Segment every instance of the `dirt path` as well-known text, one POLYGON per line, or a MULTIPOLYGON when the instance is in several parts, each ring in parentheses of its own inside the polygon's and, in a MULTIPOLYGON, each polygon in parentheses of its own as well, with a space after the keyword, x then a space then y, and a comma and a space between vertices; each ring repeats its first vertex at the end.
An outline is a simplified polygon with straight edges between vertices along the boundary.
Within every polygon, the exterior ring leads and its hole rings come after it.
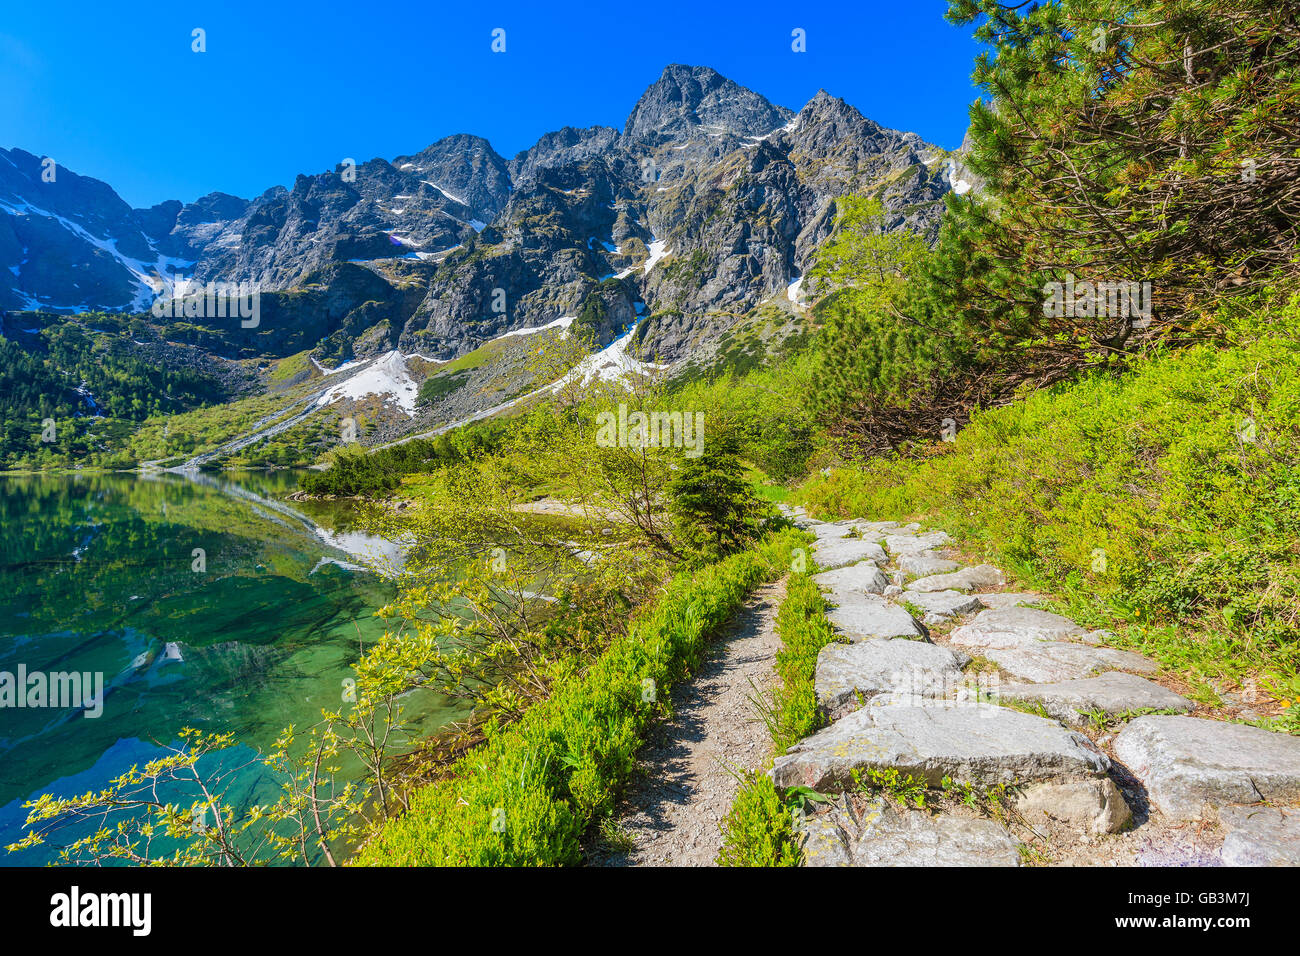
POLYGON ((712 866, 721 845, 720 826, 740 785, 733 771, 758 768, 769 754, 771 740, 753 701, 757 691, 767 695, 776 683, 774 660, 780 642, 775 631, 775 615, 785 594, 785 580, 758 589, 714 644, 709 658, 695 679, 677 688, 673 695, 675 719, 657 728, 640 757, 640 774, 616 814, 618 825, 632 846, 615 847, 606 839, 588 848, 591 864, 607 866, 712 866))

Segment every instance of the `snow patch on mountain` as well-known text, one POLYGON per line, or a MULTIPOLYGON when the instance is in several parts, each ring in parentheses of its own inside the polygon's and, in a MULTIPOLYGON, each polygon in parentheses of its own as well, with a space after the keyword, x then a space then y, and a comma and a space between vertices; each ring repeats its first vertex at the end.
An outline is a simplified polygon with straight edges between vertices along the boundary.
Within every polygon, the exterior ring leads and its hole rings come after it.
POLYGON ((414 417, 418 387, 411 378, 403 356, 399 351, 393 350, 373 360, 369 366, 324 393, 317 400, 317 405, 323 406, 345 398, 360 399, 370 395, 376 395, 399 406, 409 416, 414 417))

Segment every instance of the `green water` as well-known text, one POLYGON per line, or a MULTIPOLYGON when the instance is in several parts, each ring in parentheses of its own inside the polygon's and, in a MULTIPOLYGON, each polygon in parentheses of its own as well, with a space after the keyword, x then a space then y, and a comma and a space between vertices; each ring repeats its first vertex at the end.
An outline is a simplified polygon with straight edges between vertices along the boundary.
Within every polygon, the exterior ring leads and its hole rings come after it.
MULTIPOLYGON (((384 629, 372 612, 392 597, 391 584, 361 565, 399 550, 358 530, 347 503, 285 503, 282 495, 297 485, 294 474, 279 472, 213 476, 132 476, 0 477, 0 671, 103 673, 103 713, 91 719, 74 709, 0 707, 0 848, 23 834, 21 801, 44 792, 67 794, 96 788, 134 764, 149 760, 185 726, 233 733, 249 748, 267 749, 284 726, 312 724, 323 707, 338 707, 350 664, 384 629)), ((425 692, 409 704, 424 731, 463 715, 450 702, 425 692)), ((232 794, 238 800, 267 799, 276 784, 255 765, 235 778, 232 794)), ((50 854, 38 849, 10 855, 0 849, 0 865, 42 863, 50 854)))

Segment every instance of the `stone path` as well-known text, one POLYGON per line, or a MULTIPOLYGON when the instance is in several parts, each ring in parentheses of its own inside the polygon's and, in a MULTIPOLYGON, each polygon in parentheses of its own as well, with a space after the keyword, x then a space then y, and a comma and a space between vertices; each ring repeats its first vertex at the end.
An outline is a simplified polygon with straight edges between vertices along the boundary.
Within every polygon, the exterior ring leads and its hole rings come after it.
POLYGON ((816 538, 811 553, 821 571, 814 577, 829 601, 828 618, 841 639, 820 652, 814 682, 817 701, 830 724, 777 756, 770 772, 779 789, 809 787, 834 799, 809 803, 800 823, 806 865, 1017 865, 1024 860, 1089 865, 1300 865, 1300 737, 1194 716, 1195 704, 1155 680, 1159 666, 1141 655, 1107 646, 1108 635, 1032 605, 1048 600, 1041 594, 1010 590, 999 568, 966 563, 944 531, 875 520, 816 522, 797 508, 785 511, 816 538), (861 782, 886 783, 893 775, 928 784, 926 809, 915 809, 901 790, 892 798, 861 782))
POLYGON ((606 838, 588 847, 589 863, 608 866, 713 866, 721 846, 721 825, 740 787, 739 772, 761 769, 770 753, 771 739, 754 701, 772 690, 776 682, 774 662, 780 643, 775 631, 775 615, 785 596, 785 580, 760 588, 717 641, 700 674, 676 688, 673 695, 674 718, 659 726, 639 759, 641 773, 615 816, 628 846, 613 845, 606 838))

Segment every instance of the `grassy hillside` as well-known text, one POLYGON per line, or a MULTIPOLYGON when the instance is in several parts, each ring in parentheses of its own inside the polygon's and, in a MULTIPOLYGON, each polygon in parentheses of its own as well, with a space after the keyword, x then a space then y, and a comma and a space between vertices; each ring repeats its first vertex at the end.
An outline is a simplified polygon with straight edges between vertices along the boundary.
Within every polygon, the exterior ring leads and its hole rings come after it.
MULTIPOLYGON (((1222 314, 1230 344, 1152 353, 1120 373, 1095 374, 1075 383, 1036 392, 1006 407, 976 413, 951 442, 935 441, 916 458, 884 457, 813 477, 799 493, 812 510, 827 517, 865 514, 880 519, 926 517, 1031 581, 1062 593, 1075 613, 1115 630, 1117 643, 1144 651, 1186 675, 1198 699, 1213 705, 1227 689, 1247 694, 1275 687, 1289 701, 1300 694, 1294 671, 1300 655, 1300 328, 1300 298, 1283 305, 1266 305, 1235 320, 1222 314)), ((1300 707, 1291 707, 1281 722, 1300 730, 1300 707)))

